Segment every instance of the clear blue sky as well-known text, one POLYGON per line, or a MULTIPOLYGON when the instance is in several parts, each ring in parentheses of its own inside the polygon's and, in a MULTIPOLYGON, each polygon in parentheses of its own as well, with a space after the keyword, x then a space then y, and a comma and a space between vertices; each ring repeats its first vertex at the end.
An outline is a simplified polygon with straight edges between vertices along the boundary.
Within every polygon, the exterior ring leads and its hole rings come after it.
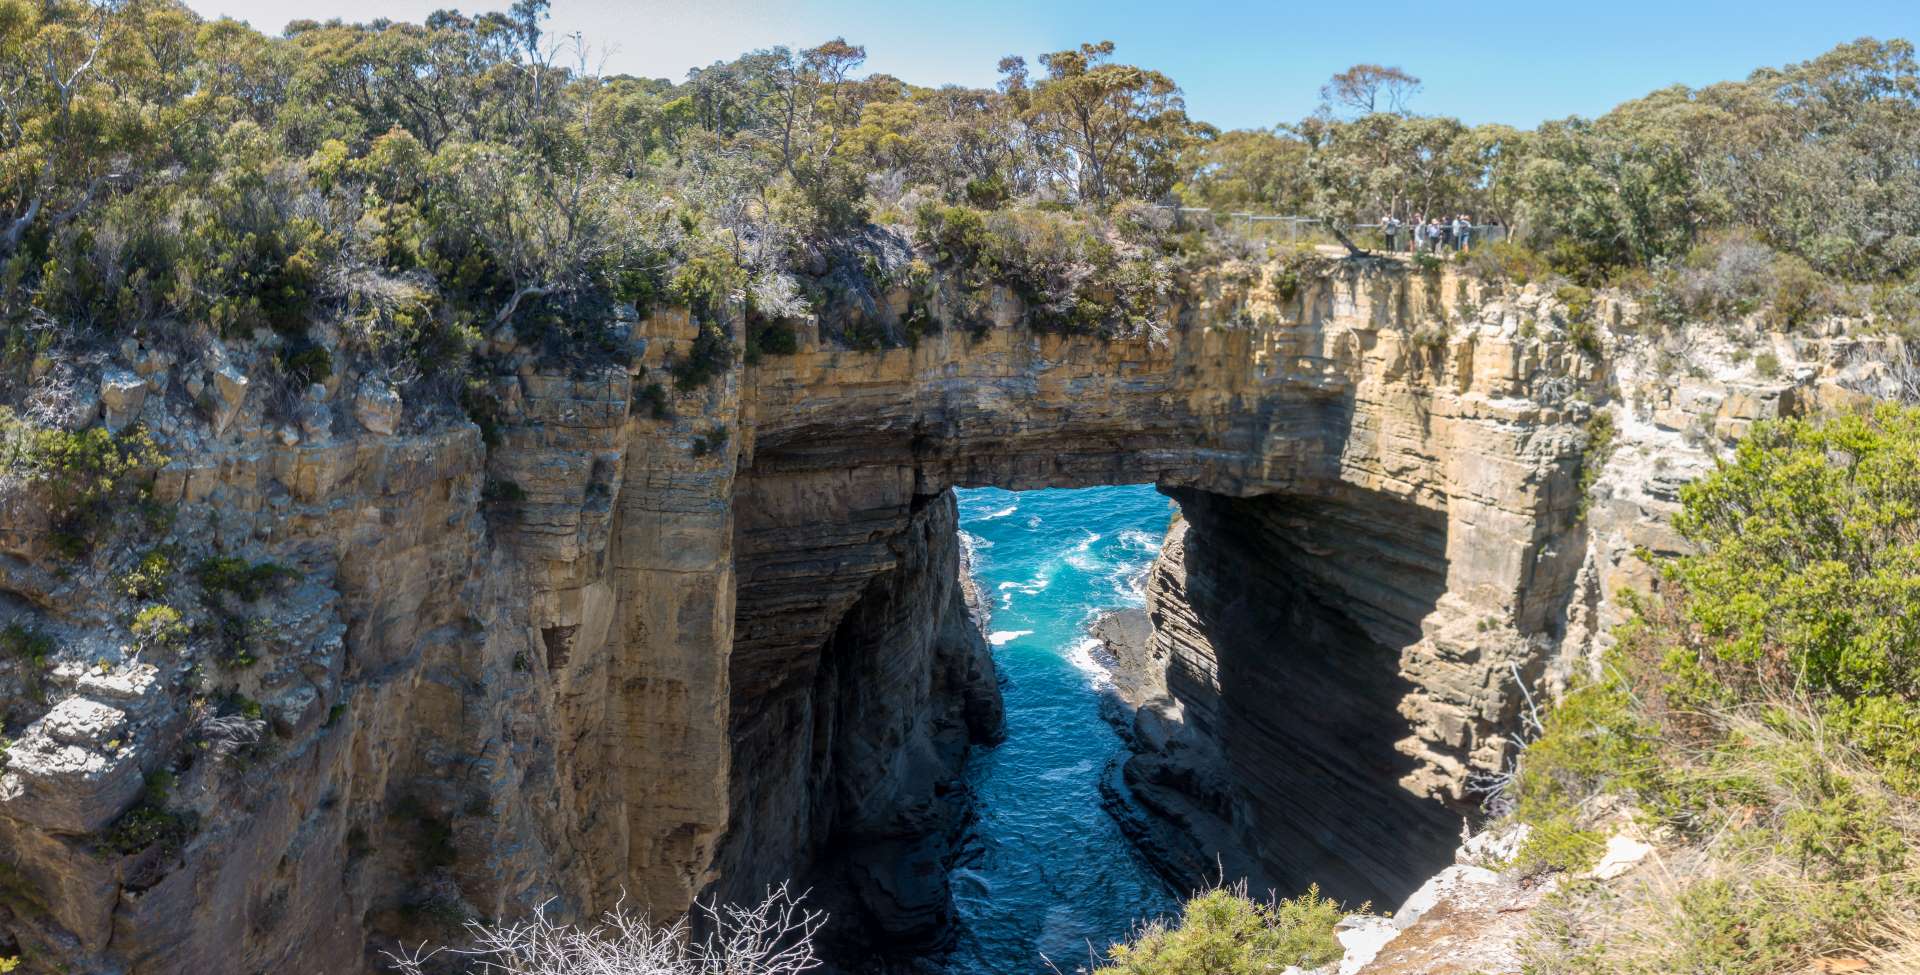
MULTIPOLYGON (((1265 126, 1302 117, 1315 107, 1318 88, 1330 74, 1360 61, 1402 66, 1427 82, 1415 110, 1524 126, 1572 114, 1595 115, 1623 100, 1676 82, 1697 85, 1744 76, 1755 67, 1798 61, 1860 36, 1920 38, 1920 0, 1797 0, 1793 3, 1656 0, 1490 2, 1435 0, 1411 3, 1339 0, 1196 3, 1072 0, 556 0, 549 30, 558 35, 580 30, 594 47, 610 53, 605 70, 679 80, 689 68, 775 44, 809 46, 839 34, 869 49, 868 67, 920 84, 992 84, 998 59, 1009 53, 1033 56, 1088 40, 1112 39, 1121 59, 1165 71, 1184 87, 1192 115, 1225 128, 1265 126)), ((187 0, 204 16, 231 15, 272 33, 296 17, 417 20, 451 3, 428 0, 187 0)), ((509 0, 465 4, 468 11, 502 8, 509 0)))

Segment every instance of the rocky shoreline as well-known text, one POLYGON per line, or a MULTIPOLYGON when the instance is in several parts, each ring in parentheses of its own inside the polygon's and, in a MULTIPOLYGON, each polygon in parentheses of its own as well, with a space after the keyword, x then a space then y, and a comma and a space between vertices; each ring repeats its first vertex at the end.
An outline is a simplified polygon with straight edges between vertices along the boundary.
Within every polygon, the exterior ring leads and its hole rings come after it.
POLYGON ((1093 657, 1109 669, 1111 683, 1102 697, 1101 712, 1127 745, 1128 755, 1109 764, 1099 782, 1104 807, 1136 850, 1174 891, 1188 893, 1229 877, 1246 876, 1252 866, 1233 844, 1226 805, 1228 794, 1223 765, 1204 740, 1195 738, 1185 724, 1180 704, 1167 692, 1166 663, 1153 655, 1152 620, 1146 609, 1127 608, 1100 615, 1089 627, 1089 636, 1101 642, 1093 657))

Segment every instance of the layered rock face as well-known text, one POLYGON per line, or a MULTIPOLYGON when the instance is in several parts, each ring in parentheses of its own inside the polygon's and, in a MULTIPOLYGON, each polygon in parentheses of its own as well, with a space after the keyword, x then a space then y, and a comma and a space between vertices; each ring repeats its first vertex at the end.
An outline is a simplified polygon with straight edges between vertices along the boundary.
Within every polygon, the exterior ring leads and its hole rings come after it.
POLYGON ((944 862, 971 806, 960 772, 969 745, 995 740, 1001 725, 999 694, 988 645, 968 614, 959 582, 956 508, 951 492, 909 498, 903 507, 855 509, 853 521, 822 538, 815 505, 794 502, 845 486, 758 475, 743 479, 739 500, 739 615, 732 661, 732 736, 735 767, 754 771, 733 778, 731 830, 718 865, 720 897, 745 902, 793 876, 795 865, 819 865, 808 879, 840 923, 828 937, 867 948, 917 949, 933 946, 947 933, 951 901, 944 862))
MULTIPOLYGON (((1320 688, 1397 725, 1367 728, 1365 755, 1329 760, 1322 789, 1355 782, 1458 802, 1469 769, 1497 764, 1517 698, 1509 674, 1540 669, 1583 554, 1566 540, 1593 367, 1532 307, 1485 304, 1475 285, 1382 262, 1295 283, 1269 267, 1229 266, 1191 304, 1167 310, 1175 330, 1116 340, 1032 334, 1010 294, 984 295, 994 326, 929 334, 908 350, 835 349, 804 329, 799 352, 733 368, 693 391, 668 390, 665 368, 688 355, 697 329, 683 312, 627 327, 632 366, 555 372, 502 334, 486 432, 463 419, 419 415, 379 378, 351 372, 269 411, 254 352, 210 348, 191 360, 135 348, 116 357, 148 390, 137 405, 114 374, 115 423, 144 422, 171 457, 156 495, 180 514, 146 543, 175 546, 184 564, 211 554, 279 561, 302 576, 247 611, 283 633, 249 667, 219 668, 202 630, 165 656, 142 648, 126 627, 142 602, 106 584, 131 552, 101 552, 75 575, 58 576, 29 504, 4 518, 4 615, 57 637, 41 694, 22 693, 0 797, 0 839, 9 867, 4 925, 22 951, 81 970, 346 972, 372 967, 393 939, 445 936, 447 919, 548 910, 579 917, 626 896, 658 915, 680 912, 702 893, 742 898, 783 877, 823 878, 881 939, 928 943, 946 910, 941 840, 965 813, 954 779, 963 751, 997 724, 989 661, 957 598, 952 485, 1020 488, 1153 481, 1185 493, 1197 528, 1274 540, 1260 579, 1237 591, 1224 578, 1236 555, 1188 540, 1213 601, 1312 598, 1332 610, 1225 618, 1301 630, 1272 661, 1193 641, 1173 684, 1195 727, 1234 742, 1250 775, 1266 742, 1323 745, 1364 721, 1289 730, 1239 707, 1247 688, 1320 688), (175 839, 122 852, 101 835, 142 807, 198 814, 175 839), (270 727, 234 761, 207 756, 208 719, 255 714, 270 727), (179 780, 165 795, 140 800, 142 774, 168 768, 179 780)), ((1232 801, 1278 804, 1290 780, 1270 775, 1232 801)), ((212 624, 213 609, 185 598, 188 617, 212 624)), ((1361 862, 1348 872, 1376 883, 1385 868, 1361 862)))
POLYGON ((1445 592, 1445 519, 1435 512, 1359 491, 1336 497, 1270 495, 1236 500, 1184 490, 1175 492, 1185 518, 1171 532, 1149 578, 1150 658, 1165 662, 1165 695, 1148 699, 1125 775, 1134 796, 1179 828, 1154 831, 1147 845, 1182 882, 1197 884, 1228 864, 1257 888, 1297 890, 1313 882, 1344 902, 1397 902, 1452 856, 1459 834, 1458 804, 1432 800, 1408 788, 1428 776, 1408 738, 1418 727, 1451 726, 1451 746, 1470 741, 1475 728, 1499 727, 1507 703, 1499 682, 1454 661, 1422 660, 1421 627, 1445 592))
MULTIPOLYGON (((1502 767, 1523 686, 1542 699, 1577 671, 1597 667, 1628 590, 1647 591, 1654 575, 1644 556, 1679 554, 1686 545, 1669 525, 1682 485, 1700 475, 1757 422, 1828 409, 1857 409, 1883 393, 1899 340, 1859 337, 1838 321, 1808 335, 1767 335, 1742 322, 1683 331, 1643 328, 1632 305, 1604 303, 1599 315, 1606 371, 1585 379, 1578 398, 1592 403, 1578 466, 1590 488, 1577 523, 1558 502, 1539 508, 1536 555, 1507 592, 1460 582, 1481 569, 1458 561, 1506 559, 1496 521, 1459 517, 1458 498, 1438 509, 1352 479, 1312 490, 1235 498, 1174 488, 1185 517, 1170 532, 1148 578, 1149 639, 1107 639, 1120 661, 1121 725, 1135 751, 1108 792, 1111 807, 1144 851, 1176 882, 1197 887, 1224 872, 1285 891, 1314 883, 1349 903, 1397 904, 1453 858, 1456 841, 1477 812, 1471 772, 1502 767)), ((1554 310, 1542 294, 1524 293, 1487 305, 1482 316, 1530 331, 1554 310)), ((1505 471, 1525 498, 1542 479, 1497 461, 1471 474, 1482 497, 1499 497, 1494 471, 1505 471)), ((1469 389, 1451 408, 1471 416, 1482 409, 1469 389)), ((1493 428, 1483 427, 1468 456, 1499 440, 1493 428)))

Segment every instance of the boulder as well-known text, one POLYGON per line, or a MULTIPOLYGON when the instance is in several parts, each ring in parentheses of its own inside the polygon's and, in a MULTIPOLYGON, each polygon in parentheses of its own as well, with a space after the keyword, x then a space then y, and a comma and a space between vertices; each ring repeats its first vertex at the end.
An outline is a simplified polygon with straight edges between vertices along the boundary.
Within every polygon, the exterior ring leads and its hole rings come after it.
POLYGON ((128 427, 137 419, 146 399, 148 388, 146 383, 141 377, 129 370, 117 367, 109 367, 103 374, 100 385, 100 400, 105 409, 105 422, 109 432, 118 433, 128 427))
POLYGON ((88 698, 70 697, 49 711, 7 752, 7 772, 0 780, 0 813, 51 832, 73 834, 93 833, 108 826, 135 800, 143 786, 143 773, 131 743, 121 737, 127 734, 127 714, 122 710, 88 698))
POLYGON ((373 377, 368 377, 358 387, 354 400, 354 415, 364 429, 372 433, 380 435, 391 435, 397 429, 402 403, 399 393, 391 384, 373 377))
POLYGON ((250 379, 231 362, 224 362, 213 371, 211 412, 215 435, 223 434, 242 410, 250 384, 250 379))

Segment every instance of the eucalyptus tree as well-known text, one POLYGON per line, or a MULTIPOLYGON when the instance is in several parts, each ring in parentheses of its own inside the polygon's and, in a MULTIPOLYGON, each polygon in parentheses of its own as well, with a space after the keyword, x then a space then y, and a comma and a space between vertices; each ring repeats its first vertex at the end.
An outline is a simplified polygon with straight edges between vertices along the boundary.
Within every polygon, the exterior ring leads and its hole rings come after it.
POLYGON ((1030 88, 1024 114, 1041 138, 1064 151, 1068 164, 1063 176, 1072 183, 1077 199, 1100 202, 1122 195, 1155 200, 1167 194, 1180 177, 1175 165, 1182 151, 1209 129, 1189 120, 1179 86, 1161 72, 1109 61, 1116 47, 1110 40, 1041 55, 1045 76, 1029 81, 1022 62, 1014 58, 1002 64, 1009 92, 1030 88))

